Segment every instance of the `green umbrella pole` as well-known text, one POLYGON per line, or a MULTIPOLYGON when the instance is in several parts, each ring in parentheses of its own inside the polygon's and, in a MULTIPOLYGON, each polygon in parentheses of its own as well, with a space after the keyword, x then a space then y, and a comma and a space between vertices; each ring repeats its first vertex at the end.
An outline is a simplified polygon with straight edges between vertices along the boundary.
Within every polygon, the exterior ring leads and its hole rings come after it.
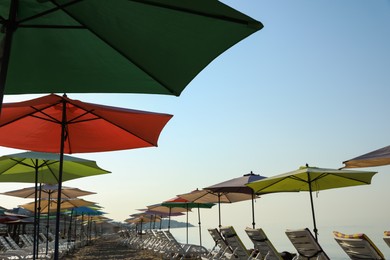
POLYGON ((255 228, 255 217, 254 208, 254 204, 255 194, 253 190, 252 193, 252 225, 254 230, 255 228))
POLYGON ((34 207, 34 219, 33 238, 33 260, 35 260, 36 254, 37 245, 36 247, 37 240, 37 211, 38 205, 37 207, 38 201, 38 169, 39 168, 35 167, 35 182, 34 207))
POLYGON ((3 103, 3 99, 7 74, 12 42, 13 34, 16 28, 16 21, 18 5, 18 0, 12 0, 10 5, 9 14, 9 19, 4 23, 5 29, 4 44, 1 63, 0 78, 0 115, 1 113, 1 108, 3 103))
POLYGON ((314 210, 314 206, 312 194, 312 189, 311 184, 310 175, 308 172, 308 180, 309 188, 310 198, 312 213, 314 227, 313 231, 314 231, 316 241, 318 241, 318 236, 317 232, 318 232, 316 224, 315 214, 314 210))
POLYGON ((56 218, 55 241, 54 256, 54 260, 58 260, 59 258, 59 242, 60 220, 61 201, 62 179, 63 170, 64 148, 65 139, 66 117, 66 102, 64 99, 62 102, 62 112, 61 133, 60 153, 59 172, 58 185, 57 206, 56 218))

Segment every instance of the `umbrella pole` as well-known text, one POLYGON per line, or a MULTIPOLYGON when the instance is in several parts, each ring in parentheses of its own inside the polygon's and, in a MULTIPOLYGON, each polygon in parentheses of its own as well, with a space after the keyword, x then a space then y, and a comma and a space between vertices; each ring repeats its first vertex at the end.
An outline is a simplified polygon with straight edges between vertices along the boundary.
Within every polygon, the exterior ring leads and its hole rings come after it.
POLYGON ((186 217, 186 244, 188 244, 188 202, 186 205, 186 212, 187 210, 186 214, 187 212, 186 217))
POLYGON ((222 226, 221 223, 221 207, 220 198, 221 194, 219 193, 218 193, 218 203, 219 217, 219 230, 222 226))
MULTIPOLYGON (((39 189, 39 193, 38 198, 39 198, 38 202, 37 223, 37 227, 35 235, 36 237, 36 245, 34 244, 36 247, 36 258, 38 258, 39 244, 40 223, 41 211, 41 205, 42 189, 42 185, 40 182, 39 189)), ((33 258, 34 260, 34 257, 33 258)))
POLYGON ((55 238, 54 259, 54 260, 58 260, 59 258, 59 241, 60 221, 61 199, 62 180, 63 166, 64 151, 65 139, 66 116, 66 102, 67 101, 63 100, 63 106, 61 128, 61 133, 60 154, 59 168, 58 189, 57 201, 56 222, 56 227, 55 232, 56 230, 55 238))
POLYGON ((198 219, 199 231, 200 245, 201 246, 202 246, 202 242, 201 229, 201 222, 200 218, 201 220, 200 213, 200 208, 198 204, 198 219))
POLYGON ((160 231, 162 227, 162 224, 163 218, 161 214, 160 219, 161 217, 159 228, 160 231))
POLYGON ((69 245, 71 241, 72 229, 72 222, 73 218, 72 220, 73 216, 73 209, 72 207, 71 212, 69 224, 68 233, 68 241, 69 245))
POLYGON ((0 78, 0 115, 1 113, 1 109, 3 102, 3 98, 4 94, 8 68, 10 54, 11 50, 11 46, 13 34, 16 28, 16 21, 18 5, 19 0, 12 0, 10 4, 9 13, 9 18, 5 24, 5 29, 4 44, 1 63, 0 78))
POLYGON ((48 209, 47 218, 46 235, 46 255, 48 254, 48 250, 49 236, 50 219, 50 211, 51 199, 51 195, 52 191, 49 190, 48 195, 48 209))
POLYGON ((168 226, 168 232, 170 230, 170 226, 171 214, 171 208, 169 208, 169 213, 168 226))
POLYGON ((254 208, 254 204, 255 194, 253 190, 252 193, 252 225, 254 230, 255 228, 255 217, 254 208))
POLYGON ((314 207, 312 192, 311 182, 310 178, 310 174, 308 172, 309 188, 310 198, 312 214, 314 227, 313 231, 314 231, 316 241, 318 241, 318 235, 317 231, 318 232, 316 224, 315 214, 314 207))
POLYGON ((37 241, 37 212, 38 190, 38 169, 36 166, 35 171, 35 190, 34 207, 34 221, 33 240, 33 260, 35 260, 36 255, 36 251, 37 245, 36 247, 37 241))

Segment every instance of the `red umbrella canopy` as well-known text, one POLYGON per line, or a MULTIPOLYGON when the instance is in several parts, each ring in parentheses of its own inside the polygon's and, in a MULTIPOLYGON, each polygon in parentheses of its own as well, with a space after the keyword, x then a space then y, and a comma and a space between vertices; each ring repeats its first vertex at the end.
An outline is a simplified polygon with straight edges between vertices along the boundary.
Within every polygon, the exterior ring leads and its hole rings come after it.
POLYGON ((65 125, 64 141, 64 154, 108 151, 156 146, 160 134, 163 128, 173 115, 135 110, 101 105, 74 100, 67 97, 51 94, 38 98, 21 102, 3 104, 0 122, 0 145, 14 148, 45 152, 60 152, 62 123, 65 125))

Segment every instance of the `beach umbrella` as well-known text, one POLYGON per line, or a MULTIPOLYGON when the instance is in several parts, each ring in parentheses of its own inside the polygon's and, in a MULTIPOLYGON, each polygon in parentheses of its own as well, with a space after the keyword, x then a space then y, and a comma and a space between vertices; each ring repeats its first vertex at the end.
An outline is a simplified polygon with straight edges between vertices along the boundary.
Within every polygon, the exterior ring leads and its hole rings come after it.
POLYGON ((198 220, 199 230, 200 242, 200 246, 202 246, 201 231, 201 229, 200 208, 211 208, 216 204, 212 203, 201 203, 191 202, 180 197, 176 197, 169 200, 163 202, 161 205, 164 206, 171 208, 186 208, 187 212, 186 217, 186 242, 188 245, 188 213, 189 209, 196 208, 198 209, 198 220))
MULTIPOLYGON (((49 183, 53 184, 58 183, 59 177, 59 171, 61 163, 61 159, 60 154, 56 153, 30 152, 19 153, 6 155, 0 157, 0 182, 20 182, 35 183, 35 187, 29 189, 27 188, 20 191, 24 194, 18 197, 35 197, 35 203, 37 206, 38 183, 49 183), (23 193, 27 191, 27 195, 23 193)), ((62 162, 62 180, 65 181, 83 177, 110 173, 110 172, 99 167, 95 161, 75 157, 71 156, 63 155, 62 162)), ((37 224, 35 220, 34 227, 34 245, 36 245, 37 239, 36 228, 37 230, 37 224)), ((44 192, 42 196, 55 196, 52 191, 48 193, 44 192)), ((57 191, 57 186, 52 185, 50 190, 57 191)), ((34 211, 34 219, 37 220, 37 211, 34 211)), ((34 260, 35 258, 35 246, 33 252, 34 260)), ((18 196, 19 195, 5 194, 6 195, 18 196)))
MULTIPOLYGON (((157 211, 146 209, 139 209, 137 210, 144 211, 144 213, 153 216, 157 216, 161 218, 161 219, 166 218, 177 216, 181 216, 185 214, 181 212, 170 212, 172 213, 166 212, 157 211)), ((162 226, 162 221, 160 221, 160 225, 159 229, 161 230, 162 226)))
MULTIPOLYGON (((93 192, 82 190, 78 188, 71 187, 67 187, 63 186, 61 190, 61 198, 68 199, 72 199, 77 197, 95 194, 97 193, 93 192)), ((39 199, 57 199, 58 195, 58 185, 44 184, 39 187, 39 188, 41 192, 39 199)), ((18 197, 23 198, 34 198, 36 192, 35 187, 27 187, 29 188, 25 188, 6 192, 0 193, 1 195, 5 195, 18 197)))
MULTIPOLYGON (((13 182, 36 183, 57 184, 59 180, 59 172, 61 160, 61 155, 58 153, 34 152, 23 152, 14 154, 4 155, 0 157, 0 182, 13 182)), ((63 155, 62 168, 62 181, 72 180, 78 178, 110 173, 110 172, 99 167, 95 161, 66 155, 63 155)), ((34 188, 31 188, 31 192, 35 192, 34 188)), ((44 139, 40 141, 44 144, 44 139)), ((21 136, 19 137, 23 139, 25 137, 21 136)), ((9 137, 13 139, 17 137, 9 137)), ((26 131, 27 134, 30 131, 26 131)))
MULTIPOLYGON (((40 212, 43 213, 47 213, 54 212, 57 210, 57 206, 59 203, 60 210, 63 209, 69 209, 78 207, 91 205, 95 204, 95 202, 89 201, 82 199, 79 198, 75 199, 64 199, 64 198, 60 200, 54 199, 49 200, 45 199, 44 201, 43 198, 40 202, 41 207, 40 212)), ((23 208, 29 210, 33 212, 35 207, 34 202, 30 202, 19 206, 23 208)))
POLYGON ((370 184, 372 177, 378 172, 366 171, 358 171, 344 170, 310 167, 308 165, 301 167, 297 170, 267 178, 246 184, 258 194, 281 192, 292 192, 307 191, 310 195, 310 200, 313 222, 315 237, 317 241, 317 231, 314 208, 312 193, 313 192, 330 189, 361 185, 370 184))
MULTIPOLYGON (((100 105, 70 99, 66 95, 62 96, 52 94, 43 97, 21 102, 3 104, 0 122, 0 145, 20 149, 25 149, 43 152, 55 152, 60 154, 60 161, 58 173, 58 200, 61 201, 61 191, 63 176, 63 153, 77 153, 111 151, 118 150, 157 146, 158 138, 163 128, 172 117, 171 115, 100 105)), ((58 202, 55 239, 54 260, 59 258, 59 227, 60 207, 58 202)))
MULTIPOLYGON (((43 184, 45 185, 40 185, 39 190, 39 199, 48 199, 49 201, 52 199, 57 199, 58 195, 58 185, 43 184)), ((68 187, 63 186, 61 190, 61 197, 67 199, 72 199, 77 197, 89 195, 96 194, 95 192, 86 191, 78 188, 68 187)), ((25 198, 33 198, 37 199, 37 194, 36 187, 30 187, 17 190, 1 193, 0 194, 5 195, 18 197, 25 198)), ((38 220, 38 227, 33 229, 39 230, 40 211, 34 210, 34 215, 38 220), (38 218, 36 215, 36 211, 38 211, 38 218)), ((49 221, 50 203, 48 209, 46 236, 48 238, 49 226, 49 221)), ((58 161, 53 161, 52 163, 58 167, 58 161)), ((48 241, 46 241, 46 254, 48 250, 48 241)), ((52 175, 55 175, 55 172, 52 171, 52 175)), ((34 240, 39 241, 34 236, 34 240)), ((50 165, 48 161, 44 162, 50 165)), ((37 235, 35 230, 34 232, 35 236, 37 235)), ((42 207, 39 204, 38 208, 42 207)), ((28 159, 27 162, 31 162, 28 159)), ((87 171, 87 168, 83 169, 87 171)), ((80 160, 81 163, 83 160, 80 160)), ((86 159, 85 162, 88 162, 86 159)), ((35 246, 38 248, 38 245, 35 246)), ((75 173, 72 174, 75 175, 75 173)))
POLYGON ((390 163, 390 146, 386 146, 386 147, 381 148, 354 158, 343 162, 346 165, 342 168, 350 168, 369 167, 373 167, 378 166, 389 165, 390 163))
MULTIPOLYGON (((68 210, 66 213, 70 214, 70 222, 68 234, 69 234, 68 239, 70 239, 72 226, 71 225, 73 216, 77 216, 77 215, 81 216, 81 223, 85 222, 84 221, 84 216, 85 216, 89 217, 90 221, 92 216, 100 216, 104 214, 106 214, 105 213, 95 208, 92 208, 97 205, 96 204, 90 205, 76 207, 71 209, 71 211, 68 210)), ((81 225, 80 233, 82 234, 82 231, 83 225, 81 225)), ((84 237, 80 235, 80 240, 84 239, 82 238, 84 237)), ((75 224, 75 233, 76 231, 76 222, 75 224)), ((75 237, 76 239, 76 234, 75 237)))
POLYGON ((230 203, 248 200, 252 200, 252 194, 241 193, 233 192, 226 193, 222 192, 212 192, 214 191, 204 189, 202 190, 197 189, 191 192, 183 194, 177 195, 177 196, 192 202, 199 203, 218 203, 218 211, 219 229, 221 226, 221 203, 230 203))
POLYGON ((147 206, 148 210, 152 211, 157 212, 168 214, 168 230, 170 230, 170 222, 172 214, 177 213, 181 213, 191 211, 191 210, 184 207, 176 207, 172 208, 172 207, 163 206, 162 203, 157 203, 159 204, 155 204, 147 206))
POLYGON ((31 1, 15 0, 7 0, 0 3, 2 47, 0 79, 0 87, 1 101, 3 94, 49 93, 143 93, 179 95, 185 87, 204 67, 230 47, 264 27, 261 23, 216 0, 185 1, 173 0, 148 1, 144 0, 117 0, 113 1, 85 0, 52 1, 46 0, 31 1))
POLYGON ((141 213, 135 213, 130 215, 130 217, 135 217, 143 215, 148 216, 153 220, 150 222, 150 229, 152 229, 152 223, 153 221, 153 230, 155 227, 155 222, 156 222, 158 218, 160 222, 161 218, 162 220, 162 216, 160 216, 156 213, 153 213, 147 210, 141 213))
POLYGON ((266 178, 266 177, 255 174, 252 171, 248 174, 246 174, 240 177, 234 178, 214 185, 204 188, 206 190, 210 190, 215 193, 222 193, 226 194, 231 192, 236 193, 238 193, 251 194, 252 214, 252 225, 254 230, 255 228, 255 223, 254 204, 255 198, 256 196, 253 190, 247 186, 245 185, 251 182, 260 180, 266 178))

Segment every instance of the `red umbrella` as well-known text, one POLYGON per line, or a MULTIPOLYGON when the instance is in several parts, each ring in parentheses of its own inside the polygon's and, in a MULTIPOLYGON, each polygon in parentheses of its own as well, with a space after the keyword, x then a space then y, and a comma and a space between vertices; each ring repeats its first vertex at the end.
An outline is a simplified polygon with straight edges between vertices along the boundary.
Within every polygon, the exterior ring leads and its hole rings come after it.
MULTIPOLYGON (((62 174, 63 154, 108 151, 156 146, 160 134, 163 128, 173 115, 148 112, 101 105, 69 99, 66 95, 62 96, 52 94, 23 102, 9 103, 3 104, 0 121, 0 145, 14 148, 45 152, 55 152, 60 154, 60 160, 58 190, 58 200, 61 201, 62 174)), ((58 203, 57 210, 55 249, 54 259, 58 258, 60 203, 58 203)))

